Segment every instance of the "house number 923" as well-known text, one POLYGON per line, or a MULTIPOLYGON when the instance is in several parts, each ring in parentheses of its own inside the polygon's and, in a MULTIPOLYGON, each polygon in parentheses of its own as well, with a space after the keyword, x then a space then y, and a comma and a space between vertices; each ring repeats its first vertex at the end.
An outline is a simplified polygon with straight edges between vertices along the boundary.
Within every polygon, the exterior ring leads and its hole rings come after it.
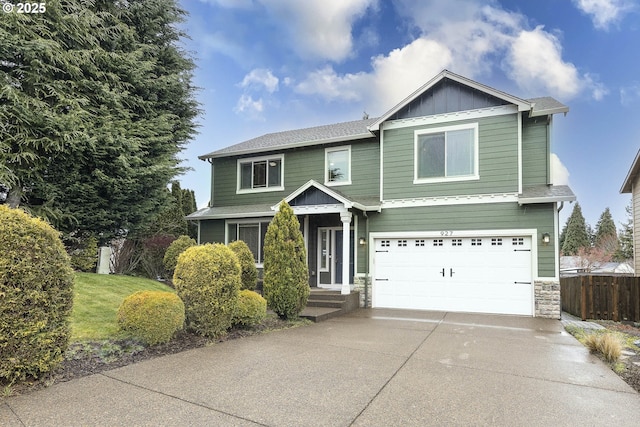
POLYGON ((442 231, 441 230, 440 235, 446 237, 451 236, 453 235, 453 231, 442 231))

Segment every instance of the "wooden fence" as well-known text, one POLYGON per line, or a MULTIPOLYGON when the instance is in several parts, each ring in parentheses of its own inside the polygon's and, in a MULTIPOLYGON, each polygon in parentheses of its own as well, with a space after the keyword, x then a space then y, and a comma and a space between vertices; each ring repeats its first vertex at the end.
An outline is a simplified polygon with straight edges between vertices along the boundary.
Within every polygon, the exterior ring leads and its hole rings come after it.
POLYGON ((583 275, 582 276, 566 277, 560 278, 561 290, 561 298, 562 310, 584 320, 589 319, 640 322, 640 277, 622 276, 613 276, 583 275))

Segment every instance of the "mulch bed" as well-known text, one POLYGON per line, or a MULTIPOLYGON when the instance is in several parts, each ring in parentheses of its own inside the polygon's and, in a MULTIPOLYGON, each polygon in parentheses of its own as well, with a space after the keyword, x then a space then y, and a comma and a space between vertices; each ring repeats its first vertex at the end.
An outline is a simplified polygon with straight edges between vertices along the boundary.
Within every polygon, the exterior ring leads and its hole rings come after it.
POLYGON ((181 331, 170 342, 150 347, 145 347, 132 340, 91 342, 79 342, 71 344, 66 352, 65 359, 53 372, 37 380, 33 379, 11 386, 11 395, 18 395, 28 393, 48 387, 55 383, 64 382, 161 356, 173 354, 229 340, 241 338, 275 330, 284 329, 301 325, 307 322, 298 320, 290 321, 282 320, 275 316, 269 316, 261 324, 249 329, 233 328, 223 337, 217 339, 207 338, 188 332, 181 331))

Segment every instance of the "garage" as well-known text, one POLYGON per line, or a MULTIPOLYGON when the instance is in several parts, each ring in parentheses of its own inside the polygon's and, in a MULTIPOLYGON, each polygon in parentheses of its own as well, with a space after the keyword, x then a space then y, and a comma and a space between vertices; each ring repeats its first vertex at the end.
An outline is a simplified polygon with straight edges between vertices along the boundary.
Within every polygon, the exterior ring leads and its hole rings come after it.
POLYGON ((380 307, 427 310, 528 315, 533 315, 532 253, 531 236, 521 236, 422 237, 375 238, 373 302, 373 307, 380 307))

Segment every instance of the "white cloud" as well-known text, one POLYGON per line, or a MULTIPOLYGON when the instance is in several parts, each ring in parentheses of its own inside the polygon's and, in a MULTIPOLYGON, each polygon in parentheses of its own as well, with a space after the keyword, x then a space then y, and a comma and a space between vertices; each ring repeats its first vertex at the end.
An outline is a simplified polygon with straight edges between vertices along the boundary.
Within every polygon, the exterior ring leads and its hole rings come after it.
POLYGON ((569 171, 564 165, 559 158, 555 153, 551 153, 550 159, 551 163, 551 180, 553 185, 569 185, 569 171))
POLYGON ((341 61, 349 57, 353 49, 352 26, 354 22, 365 13, 368 8, 376 4, 378 0, 353 0, 349 1, 339 0, 309 1, 293 0, 259 0, 271 14, 275 15, 279 24, 285 26, 289 34, 288 41, 293 42, 293 47, 300 56, 306 59, 341 61))
POLYGON ((609 26, 618 22, 623 18, 625 14, 632 10, 633 6, 631 0, 573 0, 574 5, 585 14, 590 15, 594 26, 599 29, 606 30, 610 27, 609 26))
POLYGON ((308 74, 306 78, 295 87, 296 92, 307 95, 318 95, 330 101, 336 100, 349 101, 360 101, 366 92, 366 84, 370 80, 369 76, 365 73, 338 75, 331 66, 325 66, 324 68, 316 70, 308 74))
POLYGON ((635 81, 632 85, 620 88, 620 100, 621 104, 625 106, 629 106, 637 102, 640 98, 640 83, 635 81))
POLYGON ((257 89, 264 87, 270 94, 278 90, 279 79, 272 74, 271 70, 265 69, 254 69, 245 76, 239 86, 248 89, 252 88, 257 89))
POLYGON ((252 96, 245 94, 243 94, 238 101, 234 110, 236 113, 241 114, 253 119, 261 119, 264 108, 263 102, 262 98, 254 100, 252 96))

